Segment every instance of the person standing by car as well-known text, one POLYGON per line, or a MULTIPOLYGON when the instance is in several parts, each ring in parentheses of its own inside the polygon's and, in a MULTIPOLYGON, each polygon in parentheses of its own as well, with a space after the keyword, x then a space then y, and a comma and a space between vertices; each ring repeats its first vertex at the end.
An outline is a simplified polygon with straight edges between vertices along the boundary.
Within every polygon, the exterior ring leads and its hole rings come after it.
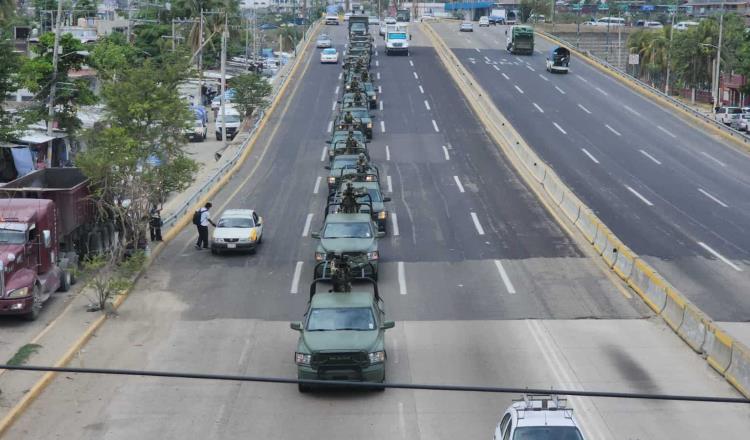
POLYGON ((210 224, 216 227, 216 224, 211 220, 209 211, 213 203, 207 202, 204 207, 198 210, 196 214, 197 219, 193 219, 197 227, 199 236, 195 246, 197 250, 204 249, 208 249, 209 245, 208 236, 208 225, 210 224))

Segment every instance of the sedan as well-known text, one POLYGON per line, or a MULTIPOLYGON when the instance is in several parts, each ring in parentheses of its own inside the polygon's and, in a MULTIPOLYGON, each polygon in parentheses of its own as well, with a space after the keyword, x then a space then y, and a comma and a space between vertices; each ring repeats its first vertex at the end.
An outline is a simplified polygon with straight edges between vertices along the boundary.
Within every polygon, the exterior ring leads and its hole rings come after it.
POLYGON ((332 41, 329 36, 325 35, 321 35, 317 40, 316 44, 317 48, 331 48, 333 45, 332 41))
POLYGON ((259 244, 262 242, 263 224, 263 219, 253 209, 229 209, 224 211, 216 224, 211 242, 211 250, 213 254, 217 254, 223 251, 238 251, 247 250, 254 252, 259 244))
POLYGON ((460 26, 460 32, 473 32, 473 24, 470 22, 462 22, 460 26))
POLYGON ((335 48, 325 48, 321 53, 320 59, 321 63, 331 63, 336 64, 338 63, 339 55, 335 48))

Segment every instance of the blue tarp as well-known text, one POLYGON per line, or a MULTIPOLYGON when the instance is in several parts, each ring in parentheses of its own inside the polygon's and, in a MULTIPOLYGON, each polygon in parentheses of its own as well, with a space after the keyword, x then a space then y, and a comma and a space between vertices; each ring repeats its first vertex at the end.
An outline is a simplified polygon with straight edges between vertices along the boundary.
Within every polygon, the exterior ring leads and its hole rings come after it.
POLYGON ((482 9, 489 8, 493 7, 494 3, 492 2, 477 2, 475 3, 463 2, 461 3, 446 3, 444 6, 445 11, 455 10, 478 9, 482 9))
POLYGON ((23 146, 24 147, 17 147, 11 148, 11 152, 13 157, 15 167, 19 177, 23 176, 29 173, 34 170, 34 160, 32 156, 31 150, 27 147, 23 146))
POLYGON ((654 5, 641 5, 640 8, 641 11, 648 12, 656 10, 654 5))

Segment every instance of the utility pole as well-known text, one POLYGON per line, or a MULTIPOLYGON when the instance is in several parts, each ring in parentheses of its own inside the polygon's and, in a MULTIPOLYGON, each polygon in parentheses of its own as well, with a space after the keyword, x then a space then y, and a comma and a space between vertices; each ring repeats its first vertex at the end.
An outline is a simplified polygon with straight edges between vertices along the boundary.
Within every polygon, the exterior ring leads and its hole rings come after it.
POLYGON ((176 36, 176 31, 175 20, 176 19, 172 18, 172 51, 175 52, 176 48, 176 42, 175 44, 176 36))
POLYGON ((718 42, 717 49, 716 68, 715 79, 716 83, 715 94, 715 101, 714 106, 719 108, 720 104, 720 98, 719 94, 720 90, 720 71, 721 55, 721 51, 723 36, 723 29, 724 7, 724 2, 722 2, 721 7, 722 8, 720 17, 718 42))
POLYGON ((670 78, 671 64, 671 53, 673 41, 674 28, 675 22, 676 8, 672 15, 670 33, 670 37, 667 56, 666 82, 664 92, 665 94, 669 95, 670 78))
POLYGON ((53 49, 52 72, 52 78, 50 90, 48 113, 47 135, 51 137, 53 132, 54 114, 54 106, 57 84, 57 73, 59 60, 60 42, 62 15, 62 0, 58 0, 55 34, 53 49))
POLYGON ((127 41, 129 45, 131 43, 132 21, 132 4, 131 0, 128 0, 127 7, 128 7, 127 34, 126 32, 127 37, 127 41))
POLYGON ((221 47, 221 107, 222 129, 222 138, 224 149, 228 145, 226 133, 226 95, 225 97, 226 89, 226 49, 228 32, 227 27, 227 18, 225 14, 225 26, 222 32, 221 47))

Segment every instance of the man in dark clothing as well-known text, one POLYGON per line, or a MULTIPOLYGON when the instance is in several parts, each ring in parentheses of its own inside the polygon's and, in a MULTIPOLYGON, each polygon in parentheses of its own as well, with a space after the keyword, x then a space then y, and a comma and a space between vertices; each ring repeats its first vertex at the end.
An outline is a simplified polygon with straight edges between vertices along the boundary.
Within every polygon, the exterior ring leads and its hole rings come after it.
POLYGON ((149 212, 150 216, 149 222, 150 230, 150 236, 152 242, 158 242, 162 241, 161 231, 162 221, 160 215, 161 209, 156 206, 158 205, 153 205, 149 212))
POLYGON ((208 249, 209 245, 208 234, 208 225, 210 224, 216 227, 216 224, 211 220, 210 216, 209 211, 212 206, 211 202, 207 202, 204 207, 199 210, 200 214, 200 220, 197 226, 199 236, 195 246, 197 250, 204 249, 208 249))

